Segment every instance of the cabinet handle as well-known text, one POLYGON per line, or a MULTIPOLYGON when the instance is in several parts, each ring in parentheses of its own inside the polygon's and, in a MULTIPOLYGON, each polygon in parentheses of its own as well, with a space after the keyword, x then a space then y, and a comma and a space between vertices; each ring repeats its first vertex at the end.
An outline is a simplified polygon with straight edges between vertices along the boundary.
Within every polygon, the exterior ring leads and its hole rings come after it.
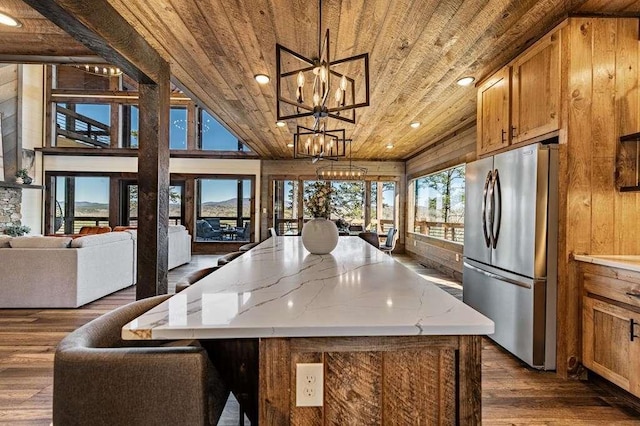
POLYGON ((638 338, 640 337, 639 335, 635 335, 634 330, 634 326, 638 324, 634 319, 630 319, 630 341, 634 341, 634 338, 638 338))
POLYGON ((506 136, 507 132, 503 129, 501 134, 502 143, 505 143, 506 141, 506 136))
POLYGON ((640 298, 640 293, 630 292, 626 292, 626 295, 633 297, 640 298))
POLYGON ((511 128, 511 134, 512 138, 515 138, 516 136, 516 128, 517 127, 513 126, 511 128))

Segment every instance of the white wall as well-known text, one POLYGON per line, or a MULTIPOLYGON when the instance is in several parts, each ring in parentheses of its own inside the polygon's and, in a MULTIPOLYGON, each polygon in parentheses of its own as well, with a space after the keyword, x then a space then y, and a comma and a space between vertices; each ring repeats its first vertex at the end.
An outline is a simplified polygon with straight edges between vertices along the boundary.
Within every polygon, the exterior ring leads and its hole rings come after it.
MULTIPOLYGON (((20 65, 19 70, 19 110, 19 121, 20 129, 19 136, 23 149, 33 149, 43 146, 44 132, 44 66, 40 65, 20 65)), ((31 234, 41 234, 43 227, 43 215, 42 215, 44 191, 32 189, 23 189, 21 211, 22 215, 21 224, 31 227, 31 234)), ((33 184, 42 185, 43 181, 42 160, 42 153, 36 151, 35 160, 35 174, 33 184)))

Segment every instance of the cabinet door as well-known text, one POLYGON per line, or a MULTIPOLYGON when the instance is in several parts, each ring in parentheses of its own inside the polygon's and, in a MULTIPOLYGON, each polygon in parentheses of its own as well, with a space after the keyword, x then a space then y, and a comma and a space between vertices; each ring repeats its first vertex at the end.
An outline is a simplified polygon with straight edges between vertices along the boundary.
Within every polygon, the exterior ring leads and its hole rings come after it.
POLYGON ((527 140, 559 129, 560 103, 560 31, 557 32, 542 39, 513 63, 512 68, 512 122, 511 135, 514 143, 527 140))
POLYGON ((509 127, 510 119, 509 115, 510 111, 510 68, 507 67, 497 73, 479 87, 478 91, 477 122, 477 132, 478 154, 483 154, 497 150, 508 146, 510 142, 510 136, 509 127))
POLYGON ((585 366, 605 378, 636 395, 640 397, 640 338, 636 337, 631 341, 631 329, 634 322, 634 334, 640 336, 640 314, 630 310, 590 297, 584 296, 583 301, 583 362, 585 366))

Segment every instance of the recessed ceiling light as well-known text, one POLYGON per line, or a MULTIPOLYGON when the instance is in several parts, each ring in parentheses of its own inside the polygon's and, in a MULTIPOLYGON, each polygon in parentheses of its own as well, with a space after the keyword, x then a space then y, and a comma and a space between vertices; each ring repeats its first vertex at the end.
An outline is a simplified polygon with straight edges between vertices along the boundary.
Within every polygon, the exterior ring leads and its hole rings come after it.
POLYGON ((277 123, 276 121, 276 126, 281 127, 287 126, 286 125, 286 123, 282 121, 278 121, 277 123))
POLYGON ((392 149, 394 147, 393 143, 389 142, 388 144, 387 142, 386 148, 388 149, 392 149))
POLYGON ((20 27, 22 26, 21 22, 14 18, 6 14, 0 12, 0 24, 1 24, 12 27, 20 27))
POLYGON ((476 78, 468 76, 470 77, 464 77, 457 80, 457 84, 463 86, 467 86, 471 84, 476 80, 474 79, 476 78))
POLYGON ((260 84, 266 84, 270 82, 270 77, 264 74, 258 74, 254 76, 255 80, 260 84))
POLYGON ((287 147, 292 148, 294 147, 294 144, 293 143, 289 143, 288 142, 287 147))
POLYGON ((417 128, 420 127, 421 123, 416 121, 414 122, 413 122, 409 125, 413 128, 417 128))

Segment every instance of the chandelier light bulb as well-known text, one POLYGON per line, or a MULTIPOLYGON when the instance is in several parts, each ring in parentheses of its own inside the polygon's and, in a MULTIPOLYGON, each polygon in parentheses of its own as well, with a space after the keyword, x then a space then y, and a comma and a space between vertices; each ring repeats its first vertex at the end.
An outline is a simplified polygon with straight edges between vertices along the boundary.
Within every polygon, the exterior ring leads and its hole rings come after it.
POLYGON ((338 88, 335 93, 335 98, 336 104, 340 104, 342 100, 342 90, 338 88))
POLYGON ((283 121, 278 121, 277 123, 276 121, 276 126, 281 127, 285 127, 286 125, 287 124, 283 121))
POLYGON ((412 128, 416 128, 420 127, 421 123, 416 121, 415 121, 410 124, 410 125, 412 128))
POLYGON ((340 88, 342 91, 346 91, 347 87, 347 80, 346 76, 343 75, 340 81, 340 88))
POLYGON ((328 78, 328 76, 327 67, 324 65, 320 67, 320 78, 323 83, 326 83, 328 78))
POLYGON ((320 96, 316 91, 313 96, 313 102, 314 106, 319 106, 320 104, 320 96))
POLYGON ((297 83, 298 87, 303 87, 305 83, 305 79, 304 75, 302 71, 300 71, 297 76, 297 83))

